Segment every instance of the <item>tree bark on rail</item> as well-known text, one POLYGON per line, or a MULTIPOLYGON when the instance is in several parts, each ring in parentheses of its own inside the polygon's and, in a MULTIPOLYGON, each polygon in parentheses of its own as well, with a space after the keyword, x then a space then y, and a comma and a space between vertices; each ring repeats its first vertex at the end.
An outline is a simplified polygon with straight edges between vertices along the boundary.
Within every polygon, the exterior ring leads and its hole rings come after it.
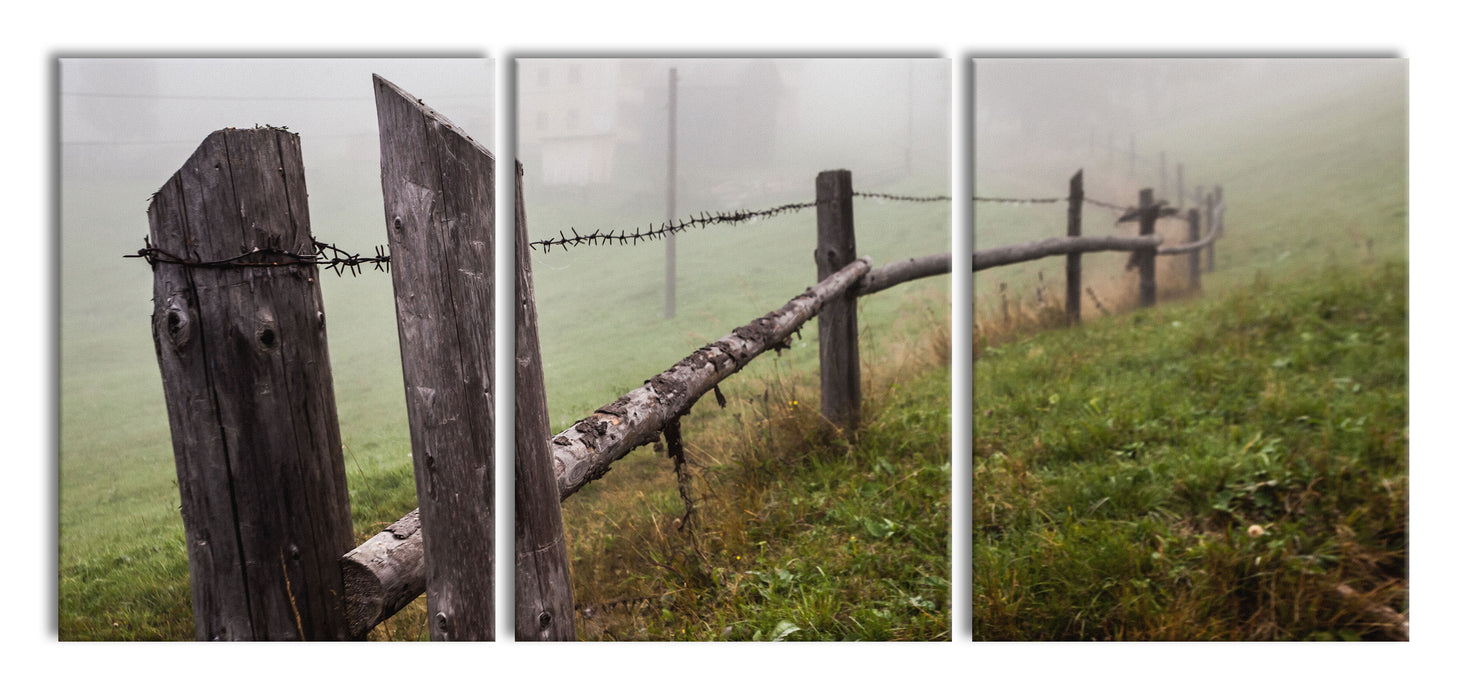
POLYGON ((492 640, 494 636, 493 281, 494 157, 455 126, 388 81, 374 75, 382 161, 382 182, 407 408, 424 545, 430 640, 492 640))
POLYGON ((422 533, 418 508, 414 510, 341 558, 341 568, 345 591, 345 607, 349 627, 354 638, 364 636, 367 632, 399 611, 426 591, 422 533))
POLYGON ((196 637, 201 640, 348 640, 341 602, 342 584, 337 559, 353 539, 317 268, 300 260, 314 255, 299 137, 281 129, 214 131, 155 195, 147 209, 153 245, 175 259, 155 261, 153 332, 173 443, 189 567, 196 637), (203 267, 176 260, 206 263, 230 259, 232 263, 203 267), (241 251, 258 251, 241 261, 241 251))
POLYGON ((654 442, 665 424, 690 410, 697 399, 766 350, 787 345, 789 337, 833 299, 843 294, 871 268, 870 259, 863 256, 779 308, 696 351, 665 371, 552 438, 553 456, 560 497, 563 501, 588 483, 605 475, 613 463, 639 446, 654 442))

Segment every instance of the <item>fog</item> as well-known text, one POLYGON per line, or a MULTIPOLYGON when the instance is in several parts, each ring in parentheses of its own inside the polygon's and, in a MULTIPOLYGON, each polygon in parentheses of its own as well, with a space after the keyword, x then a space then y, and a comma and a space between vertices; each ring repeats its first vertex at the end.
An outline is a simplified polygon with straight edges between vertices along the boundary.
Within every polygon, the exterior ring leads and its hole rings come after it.
POLYGON ((1222 143, 1201 144, 1189 137, 1188 126, 1200 123, 1255 123, 1272 118, 1295 119, 1292 110, 1359 87, 1362 83, 1394 75, 1400 80, 1399 93, 1379 96, 1405 102, 1405 62, 1376 59, 1177 59, 1141 58, 1137 59, 983 59, 974 61, 974 90, 976 187, 981 190, 1001 187, 1017 173, 1029 173, 1037 167, 1049 168, 1043 176, 1058 192, 1071 172, 1084 165, 1103 166, 1149 185, 1158 185, 1160 153, 1173 165, 1201 151, 1221 150, 1222 143))
MULTIPOLYGON (((947 196, 951 191, 951 62, 945 59, 658 59, 521 59, 515 67, 517 157, 523 162, 528 229, 532 241, 597 231, 635 231, 704 212, 756 211, 815 200, 815 180, 821 171, 849 169, 855 191, 947 196)), ((694 349, 783 304, 817 280, 811 255, 817 238, 813 208, 737 224, 688 229, 671 241, 535 251, 532 258, 552 426, 565 425, 661 371, 694 349)), ((857 255, 871 255, 876 264, 948 250, 951 240, 950 203, 899 204, 856 202, 857 255)), ((799 346, 785 358, 814 357, 799 346)), ((775 365, 772 358, 747 371, 757 372, 775 365)), ((877 303, 896 304, 896 293, 877 303)))
MULTIPOLYGON (((527 196, 542 208, 562 209, 590 199, 605 204, 640 200, 626 212, 633 217, 665 217, 669 148, 676 149, 676 212, 762 207, 813 196, 814 176, 822 170, 849 168, 858 187, 916 179, 931 187, 948 182, 950 62, 943 59, 524 59, 517 61, 517 135, 520 158, 526 168, 527 196), (670 146, 668 125, 670 96, 676 96, 677 121, 674 146, 670 146), (676 70, 675 88, 668 80, 676 70)), ((553 227, 581 224, 572 217, 562 222, 540 216, 540 223, 553 227)))
MULTIPOLYGON (((172 176, 211 132, 228 127, 277 126, 300 134, 313 237, 364 254, 385 242, 373 76, 375 72, 416 96, 482 142, 494 143, 493 68, 482 59, 74 59, 59 60, 57 106, 59 225, 60 438, 63 501, 90 488, 126 483, 144 473, 152 486, 167 494, 172 455, 149 319, 152 312, 152 274, 146 262, 122 257, 141 248, 149 231, 146 211, 150 196, 172 176)), ((343 441, 358 447, 379 436, 407 443, 390 275, 374 272, 356 278, 325 275, 322 279, 343 441)), ((151 493, 149 503, 166 504, 166 499, 151 493)), ((407 449, 394 449, 405 463, 407 449)))

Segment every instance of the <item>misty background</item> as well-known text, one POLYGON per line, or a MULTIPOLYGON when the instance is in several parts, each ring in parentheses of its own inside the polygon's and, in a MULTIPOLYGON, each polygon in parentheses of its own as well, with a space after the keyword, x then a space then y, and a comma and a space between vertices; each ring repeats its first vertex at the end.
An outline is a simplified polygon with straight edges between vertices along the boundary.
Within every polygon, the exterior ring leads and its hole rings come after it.
MULTIPOLYGON (((545 59, 517 59, 515 71, 517 157, 523 164, 528 227, 531 241, 596 231, 632 231, 705 212, 752 211, 815 200, 815 177, 824 170, 850 169, 854 190, 916 195, 950 195, 950 62, 945 59, 545 59), (669 118, 676 100, 675 135, 670 143, 669 118)), ((537 249, 532 255, 552 428, 560 428, 636 386, 698 347, 783 304, 814 282, 815 214, 809 209, 765 219, 684 231, 675 238, 676 312, 664 319, 667 246, 661 239, 628 246, 537 249)), ((857 255, 871 255, 878 265, 905 257, 947 251, 951 244, 950 203, 896 204, 856 201, 857 255)))
MULTIPOLYGON (((1284 269, 1307 260, 1319 263, 1331 255, 1357 255, 1374 245, 1375 254, 1406 255, 1407 137, 1407 62, 1396 58, 1230 58, 992 59, 974 60, 974 195, 981 197, 1065 198, 1070 177, 1083 170, 1086 197, 1119 207, 1135 206, 1141 187, 1178 209, 1203 208, 1208 194, 1221 185, 1227 205, 1228 239, 1216 245, 1219 281, 1249 278, 1260 269, 1284 269), (1342 213, 1361 201, 1360 168, 1370 167, 1393 186, 1368 190, 1381 222, 1351 220, 1342 213)), ((974 237, 976 250, 1065 234, 1065 204, 1015 206, 975 202, 974 237)), ((994 313, 1002 300, 1053 298, 1063 284, 1063 261, 1053 259, 982 272, 974 277, 976 314, 994 313)), ((1135 274, 1124 269, 1125 257, 1087 256, 1084 281, 1113 309, 1135 299, 1135 274)), ((1116 225, 1119 213, 1088 205, 1083 211, 1084 236, 1136 235, 1136 226, 1116 225)), ((1159 234, 1172 243, 1186 239, 1186 225, 1178 219, 1159 221, 1159 234)), ((1158 261, 1162 284, 1183 274, 1184 256, 1158 261)), ((1097 311, 1088 300, 1084 312, 1097 311)))
MULTIPOLYGON (((982 195, 1018 178, 1025 182, 1042 179, 1053 193, 1063 195, 1066 179, 1082 166, 1133 180, 1143 186, 1158 186, 1165 163, 1167 184, 1172 187, 1177 163, 1192 160, 1200 179, 1209 165, 1197 157, 1230 147, 1219 141, 1217 130, 1198 127, 1231 121, 1262 131, 1275 126, 1309 132, 1313 125, 1296 112, 1302 107, 1337 98, 1353 99, 1363 86, 1387 79, 1375 98, 1396 101, 1406 108, 1406 62, 1401 60, 1330 58, 1122 58, 1114 59, 980 59, 974 61, 975 193, 982 195)), ((1260 165, 1267 165, 1268 153, 1258 153, 1260 165)), ((1405 158, 1405 151, 1381 156, 1405 158)))

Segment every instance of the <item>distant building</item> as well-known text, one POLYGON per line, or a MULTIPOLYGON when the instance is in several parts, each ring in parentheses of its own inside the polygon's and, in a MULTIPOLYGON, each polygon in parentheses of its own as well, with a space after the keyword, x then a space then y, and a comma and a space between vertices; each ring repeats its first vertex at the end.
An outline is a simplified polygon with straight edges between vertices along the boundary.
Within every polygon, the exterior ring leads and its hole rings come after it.
POLYGON ((529 59, 519 61, 517 117, 520 157, 526 166, 528 179, 550 186, 580 186, 611 183, 619 178, 662 180, 666 172, 669 69, 677 68, 677 143, 680 173, 701 163, 717 163, 722 169, 767 166, 775 156, 779 128, 790 110, 785 79, 775 61, 707 60, 529 59))

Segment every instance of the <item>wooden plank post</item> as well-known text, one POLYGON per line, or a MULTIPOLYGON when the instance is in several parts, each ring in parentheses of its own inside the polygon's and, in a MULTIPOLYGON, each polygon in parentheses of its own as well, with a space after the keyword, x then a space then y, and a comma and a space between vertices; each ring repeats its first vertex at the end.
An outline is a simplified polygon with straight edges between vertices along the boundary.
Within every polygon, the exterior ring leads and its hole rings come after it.
POLYGON ((152 247, 167 254, 152 257, 154 276, 153 332, 172 435, 189 565, 196 637, 201 640, 349 640, 343 609, 341 575, 336 560, 354 543, 325 329, 324 312, 309 220, 299 137, 280 129, 216 130, 153 197, 148 209, 152 247))
MULTIPOLYGON (((1195 250, 1188 253, 1189 276, 1189 289, 1193 292, 1201 291, 1201 266, 1200 255, 1201 251, 1195 250)), ((1195 207, 1188 210, 1188 239, 1190 243, 1199 241, 1201 237, 1199 210, 1195 207)))
MULTIPOLYGON (((1066 270, 1066 293, 1065 312, 1069 325, 1079 325, 1081 319, 1082 253, 1076 252, 1067 255, 1066 270)), ((1067 218, 1067 237, 1081 237, 1082 209, 1084 196, 1083 179, 1083 170, 1078 170, 1070 181, 1067 218)))
POLYGON ((564 535, 559 492, 552 459, 549 424, 530 259, 530 250, 523 195, 523 169, 517 161, 515 196, 516 303, 515 390, 515 633, 517 641, 574 641, 575 633, 568 556, 564 535))
POLYGON ((381 152, 381 174, 405 389, 423 540, 430 639, 437 641, 494 639, 493 282, 494 156, 452 124, 391 83, 374 74, 381 152))
MULTIPOLYGON (((1211 235, 1214 230, 1215 201, 1215 194, 1209 191, 1203 200, 1205 205, 1204 214, 1204 222, 1205 228, 1211 235)), ((1205 247, 1206 271, 1213 272, 1213 247, 1211 243, 1205 247)), ((1200 196, 1202 193, 1200 186, 1200 196)))
MULTIPOLYGON (((820 312, 818 321, 822 414, 835 425, 854 432, 860 422, 860 373, 856 297, 853 289, 828 302, 820 312)), ((848 169, 820 172, 816 181, 818 239, 815 254, 818 283, 856 260, 851 177, 848 169)))
MULTIPOLYGON (((1215 240, 1224 236, 1224 212, 1220 210, 1217 214, 1217 220, 1214 224, 1210 226, 1210 232, 1214 230, 1213 226, 1216 226, 1217 234, 1215 240)), ((1206 268, 1209 273, 1214 272, 1214 243, 1210 242, 1206 249, 1206 268)), ((1214 206, 1219 207, 1223 206, 1224 198, 1222 186, 1215 185, 1213 195, 1214 206)))
MULTIPOLYGON (((670 68, 668 78, 668 108, 666 190, 666 219, 671 222, 676 217, 677 145, 677 68, 670 68)), ((676 244, 676 236, 665 237, 664 319, 673 319, 676 314, 677 259, 676 244)))
MULTIPOLYGON (((1139 306, 1146 308, 1155 306, 1157 293, 1156 272, 1156 248, 1136 251, 1136 264, 1139 271, 1139 306)), ((1155 234, 1155 226, 1159 208, 1154 203, 1152 189, 1146 188, 1139 191, 1138 207, 1140 236, 1151 236, 1155 234)))

